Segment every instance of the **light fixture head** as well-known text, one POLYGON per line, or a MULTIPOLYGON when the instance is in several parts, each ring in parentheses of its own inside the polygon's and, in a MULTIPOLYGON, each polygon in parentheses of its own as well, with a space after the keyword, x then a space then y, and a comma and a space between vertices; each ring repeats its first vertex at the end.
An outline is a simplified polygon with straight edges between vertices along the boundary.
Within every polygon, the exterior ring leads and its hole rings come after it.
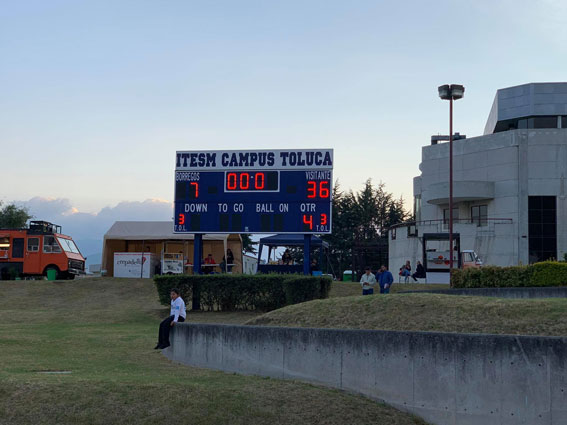
POLYGON ((447 83, 446 85, 439 86, 438 89, 439 97, 444 100, 449 100, 451 97, 450 87, 447 83))
POLYGON ((463 85, 453 84, 450 87, 450 91, 453 99, 455 100, 460 99, 464 96, 464 93, 465 89, 463 85))

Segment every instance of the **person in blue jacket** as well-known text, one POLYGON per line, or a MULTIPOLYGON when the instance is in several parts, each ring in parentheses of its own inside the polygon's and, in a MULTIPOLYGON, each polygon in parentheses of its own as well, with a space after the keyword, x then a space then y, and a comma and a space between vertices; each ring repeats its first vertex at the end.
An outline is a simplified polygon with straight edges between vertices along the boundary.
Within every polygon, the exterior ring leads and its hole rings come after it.
POLYGON ((386 266, 382 265, 380 271, 379 275, 379 279, 380 293, 387 294, 389 293, 391 286, 392 285, 394 281, 393 276, 386 266))

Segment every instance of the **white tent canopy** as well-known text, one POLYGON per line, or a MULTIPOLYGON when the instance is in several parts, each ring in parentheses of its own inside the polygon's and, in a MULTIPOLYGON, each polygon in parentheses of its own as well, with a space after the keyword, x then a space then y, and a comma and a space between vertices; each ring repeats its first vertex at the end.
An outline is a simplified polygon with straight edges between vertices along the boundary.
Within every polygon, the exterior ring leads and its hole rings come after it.
MULTIPOLYGON (((179 234, 173 233, 173 222, 169 221, 116 221, 104 236, 104 239, 123 240, 143 240, 147 241, 154 240, 194 240, 194 234, 179 234)), ((202 240, 227 240, 230 234, 204 234, 202 240)))
MULTIPOLYGON (((173 221, 117 221, 111 227, 104 236, 102 259, 102 268, 109 271, 112 276, 112 260, 114 252, 123 251, 130 251, 133 245, 145 252, 145 244, 152 244, 157 251, 155 253, 159 255, 160 247, 163 252, 167 252, 167 246, 182 243, 187 246, 188 242, 194 240, 194 234, 179 234, 173 233, 173 221)), ((221 256, 218 244, 222 244, 222 255, 226 256, 229 240, 231 243, 235 258, 242 262, 241 254, 242 250, 242 242, 239 234, 205 234, 203 237, 203 243, 209 242, 217 246, 216 251, 221 256)), ((190 248, 184 248, 184 251, 187 255, 187 249, 192 249, 192 243, 190 243, 190 248)))

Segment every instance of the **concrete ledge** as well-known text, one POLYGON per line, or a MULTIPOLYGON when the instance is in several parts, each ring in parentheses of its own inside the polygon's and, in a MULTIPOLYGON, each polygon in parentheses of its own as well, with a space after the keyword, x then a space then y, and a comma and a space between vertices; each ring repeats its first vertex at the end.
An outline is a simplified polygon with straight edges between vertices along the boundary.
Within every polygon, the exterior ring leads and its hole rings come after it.
POLYGON ((418 415, 435 424, 499 425, 504 424, 567 424, 567 338, 494 335, 480 335, 409 332, 263 327, 183 323, 174 327, 172 334, 172 347, 164 352, 170 359, 189 365, 240 373, 311 382, 360 393, 418 415))
POLYGON ((403 291, 403 293, 427 293, 451 295, 480 296, 506 298, 567 298, 567 287, 510 287, 508 288, 468 288, 446 289, 438 289, 418 291, 403 291))

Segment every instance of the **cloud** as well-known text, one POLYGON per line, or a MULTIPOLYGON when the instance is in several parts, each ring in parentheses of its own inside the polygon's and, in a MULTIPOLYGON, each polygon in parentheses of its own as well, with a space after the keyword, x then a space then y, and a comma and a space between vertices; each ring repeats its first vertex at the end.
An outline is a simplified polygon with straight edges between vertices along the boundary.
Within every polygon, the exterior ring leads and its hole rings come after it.
POLYGON ((71 201, 66 198, 53 198, 35 197, 25 201, 15 202, 29 209, 29 213, 37 220, 45 220, 62 226, 62 232, 73 237, 84 255, 88 255, 102 251, 102 241, 105 234, 115 221, 161 221, 172 220, 173 203, 159 199, 149 199, 142 201, 123 201, 114 206, 103 207, 98 213, 83 213, 73 206, 71 201))

